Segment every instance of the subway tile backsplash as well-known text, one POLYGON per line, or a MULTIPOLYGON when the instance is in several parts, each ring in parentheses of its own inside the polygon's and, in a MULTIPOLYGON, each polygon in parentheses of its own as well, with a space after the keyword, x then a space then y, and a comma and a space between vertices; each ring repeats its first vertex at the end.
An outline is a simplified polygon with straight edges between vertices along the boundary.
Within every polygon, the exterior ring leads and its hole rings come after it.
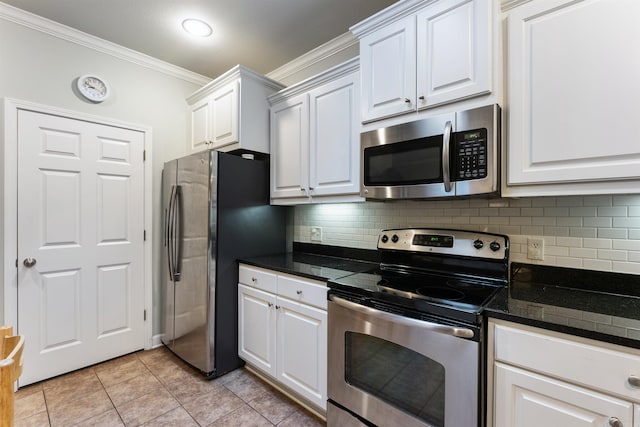
POLYGON ((294 224, 294 241, 370 249, 375 249, 378 235, 382 229, 408 227, 428 227, 449 228, 493 232, 509 235, 511 244, 511 261, 567 267, 640 274, 640 195, 600 195, 505 199, 476 199, 441 201, 407 201, 304 205, 295 207, 294 224), (527 259, 527 237, 544 237, 544 261, 535 261, 527 259), (312 242, 310 230, 312 226, 322 227, 322 242, 312 242))

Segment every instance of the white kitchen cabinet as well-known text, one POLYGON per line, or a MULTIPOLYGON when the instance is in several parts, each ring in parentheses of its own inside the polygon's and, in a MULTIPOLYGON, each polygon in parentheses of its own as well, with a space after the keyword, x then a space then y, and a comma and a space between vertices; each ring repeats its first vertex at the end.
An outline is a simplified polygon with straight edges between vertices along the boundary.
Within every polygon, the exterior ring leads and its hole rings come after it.
POLYGON ((254 365, 267 373, 276 376, 276 348, 275 343, 276 317, 273 308, 276 303, 276 298, 273 294, 261 291, 251 287, 239 284, 238 289, 239 332, 239 355, 242 359, 254 365))
POLYGON ((315 403, 324 410, 326 410, 327 357, 327 312, 309 305, 298 303, 286 298, 278 297, 277 304, 277 323, 276 327, 277 341, 277 378, 285 385, 291 389, 297 391, 307 399, 315 403))
POLYGON ((208 149, 216 149, 222 151, 230 151, 239 149, 263 153, 269 153, 269 117, 267 96, 281 89, 282 85, 254 72, 248 68, 238 65, 191 95, 187 100, 190 107, 191 127, 188 150, 192 152, 208 149))
POLYGON ((488 323, 491 332, 489 360, 492 364, 489 370, 493 377, 493 395, 489 399, 493 404, 488 424, 497 427, 530 427, 542 425, 601 426, 609 425, 630 426, 639 424, 637 416, 640 399, 640 389, 631 385, 628 378, 640 375, 640 351, 503 321, 492 320, 488 323))
POLYGON ((359 196, 359 142, 360 126, 358 118, 359 93, 358 62, 355 58, 320 75, 290 87, 269 97, 271 104, 271 194, 272 204, 295 204, 321 202, 341 202, 362 200, 359 196))
POLYGON ((238 336, 238 354, 247 364, 263 373, 290 392, 294 393, 323 412, 326 411, 327 387, 327 304, 326 297, 327 289, 324 283, 240 264, 238 298, 239 325, 238 336))
POLYGON ((460 0, 418 1, 406 0, 397 3, 350 29, 360 40, 362 95, 361 117, 363 122, 371 121, 409 112, 413 112, 488 93, 492 91, 492 55, 493 1, 481 0, 460 0))
POLYGON ((309 121, 308 117, 309 103, 307 94, 302 94, 279 102, 271 107, 270 119, 271 123, 271 193, 272 204, 276 204, 277 199, 308 198, 309 178, 308 170, 309 158, 309 135, 308 131, 309 121))
POLYGON ((640 41, 640 28, 637 24, 640 13, 640 2, 633 0, 545 0, 528 2, 507 11, 506 60, 507 104, 507 178, 503 193, 508 196, 615 193, 637 192, 640 176, 640 138, 635 128, 640 96, 640 49, 627 48, 640 41))
POLYGON ((520 427, 563 426, 588 427, 609 425, 609 420, 619 419, 623 426, 631 426, 633 418, 633 403, 610 396, 507 365, 496 363, 496 427, 520 427))

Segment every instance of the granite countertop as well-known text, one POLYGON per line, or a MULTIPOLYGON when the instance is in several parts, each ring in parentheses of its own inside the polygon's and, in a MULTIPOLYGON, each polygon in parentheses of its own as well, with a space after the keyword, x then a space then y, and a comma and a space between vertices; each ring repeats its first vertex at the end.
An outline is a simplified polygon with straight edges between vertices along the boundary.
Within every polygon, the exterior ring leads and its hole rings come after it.
POLYGON ((320 281, 334 280, 348 275, 375 270, 378 266, 376 251, 363 250, 294 243, 293 252, 242 259, 241 263, 284 273, 296 275, 320 281))
MULTIPOLYGON (((513 262, 511 266, 510 285, 498 292, 483 312, 486 317, 500 319, 640 349, 640 275, 616 273, 528 264, 513 262)), ((293 242, 293 252, 242 259, 241 263, 325 282, 354 274, 371 272, 377 269, 379 261, 377 251, 293 242)))
POLYGON ((607 342, 636 348, 640 348, 640 276, 635 275, 535 265, 511 263, 511 284, 496 295, 484 312, 487 317, 493 317, 607 342))

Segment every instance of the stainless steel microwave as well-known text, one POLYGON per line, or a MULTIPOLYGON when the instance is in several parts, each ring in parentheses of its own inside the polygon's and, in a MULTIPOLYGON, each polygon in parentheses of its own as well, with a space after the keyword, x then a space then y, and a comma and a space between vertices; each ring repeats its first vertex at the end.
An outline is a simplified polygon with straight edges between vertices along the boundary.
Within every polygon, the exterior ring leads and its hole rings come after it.
POLYGON ((440 115, 408 123, 361 133, 361 186, 360 195, 369 199, 414 199, 482 195, 500 195, 500 139, 501 109, 496 104, 464 111, 440 115))

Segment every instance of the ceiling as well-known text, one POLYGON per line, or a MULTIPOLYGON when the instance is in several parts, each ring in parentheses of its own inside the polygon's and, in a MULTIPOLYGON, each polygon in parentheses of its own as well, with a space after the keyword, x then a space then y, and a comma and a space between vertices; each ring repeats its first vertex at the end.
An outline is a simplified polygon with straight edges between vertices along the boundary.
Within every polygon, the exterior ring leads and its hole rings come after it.
POLYGON ((43 17, 214 79, 238 63, 265 74, 344 33, 354 24, 395 2, 397 0, 0 0, 3 2, 43 17), (183 31, 181 25, 183 20, 192 17, 203 19, 213 27, 214 34, 207 39, 190 36, 183 31))

